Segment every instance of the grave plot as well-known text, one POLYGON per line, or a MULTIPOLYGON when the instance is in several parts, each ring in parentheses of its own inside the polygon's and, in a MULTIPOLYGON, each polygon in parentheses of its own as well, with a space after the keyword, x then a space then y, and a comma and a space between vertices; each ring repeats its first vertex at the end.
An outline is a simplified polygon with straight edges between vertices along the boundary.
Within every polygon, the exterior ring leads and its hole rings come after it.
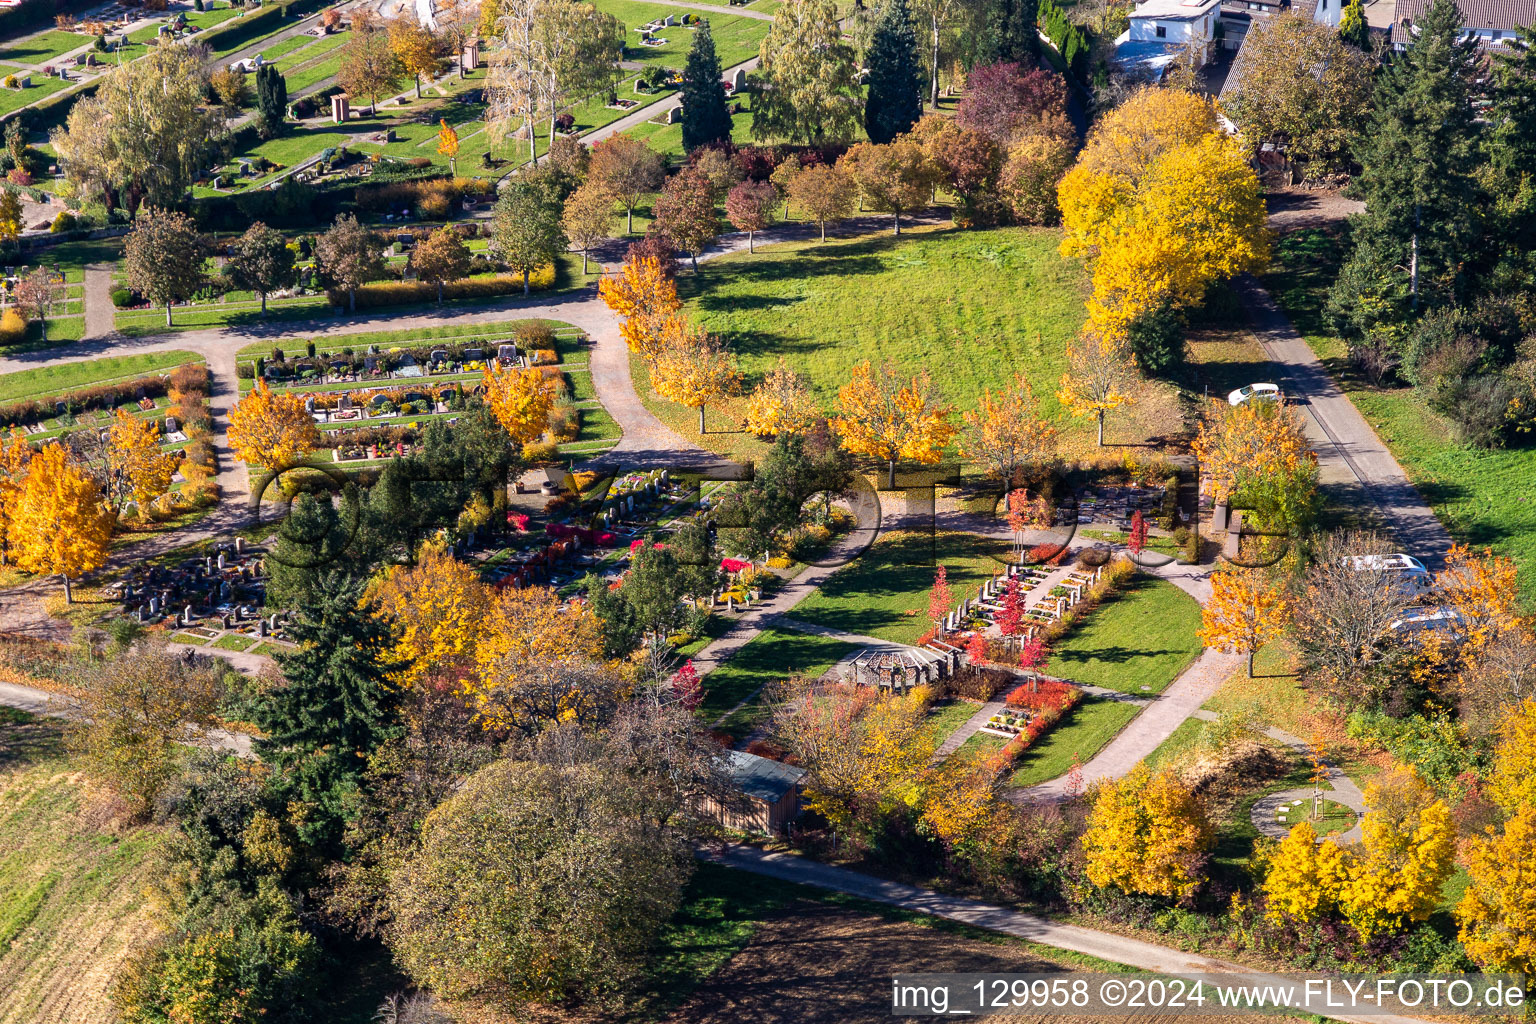
POLYGON ((274 389, 300 392, 327 441, 316 457, 350 468, 362 468, 392 457, 411 454, 422 427, 436 418, 450 422, 482 393, 487 366, 537 368, 546 375, 557 396, 551 420, 552 457, 594 455, 615 444, 621 433, 595 396, 586 359, 587 339, 580 330, 565 324, 527 321, 477 327, 478 334, 435 340, 408 335, 354 346, 344 336, 305 343, 302 357, 275 346, 258 356, 255 348, 244 351, 238 369, 242 391, 249 390, 258 375, 274 389))
POLYGON ((238 538, 214 544, 210 554, 185 558, 173 564, 140 563, 102 589, 103 598, 121 605, 121 614, 149 627, 172 631, 174 642, 239 650, 270 644, 280 649, 289 644, 285 627, 287 613, 263 613, 266 595, 268 548, 238 538))

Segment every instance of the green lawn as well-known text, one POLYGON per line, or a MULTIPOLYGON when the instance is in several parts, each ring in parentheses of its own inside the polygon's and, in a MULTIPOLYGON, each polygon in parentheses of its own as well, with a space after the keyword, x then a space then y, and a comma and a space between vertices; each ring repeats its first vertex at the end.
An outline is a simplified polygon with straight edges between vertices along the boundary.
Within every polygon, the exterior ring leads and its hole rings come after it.
POLYGON ((1202 621, 1199 603, 1169 582, 1139 573, 1116 595, 1089 614, 1051 649, 1048 672, 1075 682, 1105 687, 1127 693, 1159 693, 1200 654, 1203 646, 1196 635, 1202 621))
POLYGON ((980 710, 981 705, 962 700, 949 700, 930 709, 927 720, 930 738, 936 746, 940 744, 980 710))
POLYGON ((1030 786, 1062 776, 1070 770, 1074 755, 1084 765, 1141 711, 1137 706, 1103 698, 1085 697, 1067 715, 1020 755, 1009 784, 1016 786, 1030 786))
POLYGON ((1183 722, 1150 754, 1145 758, 1145 762, 1149 767, 1154 768, 1177 760, 1199 746, 1205 734, 1205 729, 1210 723, 1198 718, 1189 718, 1183 722))
POLYGON ((78 33, 58 31, 48 31, 38 35, 9 45, 0 50, 0 61, 6 61, 40 65, 46 64, 62 54, 78 48, 91 42, 91 37, 78 33))
POLYGON ((0 403, 65 392, 94 384, 148 374, 201 359, 194 353, 183 350, 111 357, 52 365, 0 375, 0 403))
MULTIPOLYGON (((832 227, 830 240, 780 243, 707 261, 678 279, 689 309, 736 354, 750 386, 775 367, 781 356, 805 376, 822 407, 831 411, 855 364, 893 362, 904 374, 928 369, 938 390, 958 413, 975 408, 982 390, 1007 388, 1020 373, 1030 379, 1042 413, 1059 426, 1062 452, 1086 451, 1094 442, 1088 419, 1069 417, 1058 402, 1055 387, 1066 367, 1065 346, 1081 326, 1088 280, 1081 265, 1058 256, 1059 233, 1049 229, 1005 228, 988 230, 906 229, 898 239, 885 228, 850 238, 851 227, 832 227)), ((1153 387, 1142 402, 1110 416, 1107 428, 1110 441, 1141 440, 1182 430, 1182 416, 1174 399, 1153 387)), ((701 442, 716 450, 748 455, 756 451, 739 430, 743 400, 710 410, 709 432, 701 442)), ((699 437, 693 412, 654 397, 644 365, 632 364, 638 388, 648 407, 684 437, 699 437)))
POLYGON ((67 88, 72 84, 56 77, 43 76, 39 73, 30 73, 31 87, 13 89, 0 87, 0 114, 8 113, 67 88))
POLYGON ((1000 570, 1003 564, 990 555, 984 540, 974 535, 950 533, 929 534, 900 532, 884 534, 869 550, 825 580, 817 592, 798 604, 790 614, 793 618, 851 633, 911 644, 933 626, 926 615, 937 564, 944 564, 955 601, 974 596, 982 582, 1000 570))
POLYGON ((1536 601, 1536 502, 1530 498, 1530 481, 1536 477, 1536 448, 1484 450, 1456 442, 1445 419, 1427 407, 1414 388, 1370 388, 1345 372, 1343 343, 1332 333, 1321 313, 1326 289, 1347 250, 1341 239, 1317 229, 1289 235, 1277 248, 1273 268, 1263 282, 1380 437, 1456 540, 1515 558, 1523 597, 1528 605, 1536 601))
MULTIPOLYGON (((798 675, 813 677, 820 676, 853 650, 854 646, 832 638, 771 628, 761 632, 728 661, 703 677, 705 695, 699 711, 701 720, 712 723, 766 685, 798 675)), ((755 701, 731 714, 723 725, 724 730, 739 738, 746 735, 762 721, 771 709, 755 701)))

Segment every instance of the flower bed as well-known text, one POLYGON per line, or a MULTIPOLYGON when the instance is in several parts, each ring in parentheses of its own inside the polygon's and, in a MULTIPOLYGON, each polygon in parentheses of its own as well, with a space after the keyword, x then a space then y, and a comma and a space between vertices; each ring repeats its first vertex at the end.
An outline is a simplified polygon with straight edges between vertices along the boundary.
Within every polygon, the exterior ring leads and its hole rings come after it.
POLYGON ((1004 701, 1007 705, 1029 715, 1028 720, 1003 747, 1002 756, 1007 761, 1014 760, 1080 700, 1082 695, 1080 690, 1058 681, 1041 680, 1034 684, 1026 683, 1012 691, 1004 701))

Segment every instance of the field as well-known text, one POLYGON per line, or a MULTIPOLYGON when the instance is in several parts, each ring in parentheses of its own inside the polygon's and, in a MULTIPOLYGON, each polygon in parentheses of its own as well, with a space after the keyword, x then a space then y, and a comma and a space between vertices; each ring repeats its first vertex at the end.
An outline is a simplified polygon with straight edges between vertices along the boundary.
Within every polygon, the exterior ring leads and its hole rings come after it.
MULTIPOLYGON (((975 408, 982 390, 1007 387, 1019 373, 1030 379, 1043 414, 1058 424, 1063 453, 1079 452, 1094 444, 1089 421, 1070 417, 1056 399, 1056 384, 1066 367, 1064 347, 1082 323, 1086 278, 1080 265, 1057 256, 1058 233, 1025 227, 989 230, 909 229, 898 239, 866 218, 863 235, 818 241, 781 243, 708 261, 678 279, 689 309, 736 353, 750 386, 784 359, 805 376, 822 406, 830 410, 855 364, 893 362, 905 374, 928 369, 940 394, 959 412, 975 408)), ((1153 386, 1135 407, 1109 415, 1107 430, 1111 442, 1143 441, 1183 429, 1176 401, 1164 388, 1153 386)), ((741 402, 710 411, 705 446, 737 455, 758 451, 739 427, 741 402)), ((696 413, 652 396, 644 366, 633 360, 639 390, 648 407, 684 437, 697 438, 696 413)))
POLYGON ((107 995, 111 978, 131 939, 147 926, 143 892, 152 873, 160 832, 151 828, 107 828, 104 815, 63 760, 58 726, 50 720, 35 720, 0 707, 0 903, 0 1024, 47 1024, 110 1019, 107 995))
MULTIPOLYGON (((31 87, 13 89, 0 87, 0 114, 8 113, 67 88, 71 83, 56 77, 46 77, 34 72, 30 74, 31 87)), ((0 78, 13 72, 0 68, 0 78)))
POLYGON ((934 625, 927 617, 929 596, 938 563, 946 566, 948 583, 957 601, 974 596, 982 583, 1001 569, 1002 564, 991 557, 980 538, 973 535, 950 533, 927 534, 902 532, 885 534, 865 553, 824 580, 818 591, 797 605, 791 614, 796 619, 850 633, 866 635, 910 645, 934 625))
POLYGON ((1340 241, 1315 228, 1289 236, 1277 247, 1274 269, 1265 279, 1266 286, 1389 449, 1456 540, 1513 557, 1518 565, 1522 594, 1527 604, 1536 601, 1536 502, 1529 500, 1529 482, 1536 474, 1536 448, 1485 450, 1457 442, 1444 418, 1429 409, 1413 387, 1372 388, 1350 377, 1344 369, 1343 345, 1331 332, 1321 314, 1326 288, 1346 250, 1340 241))
POLYGON ((1048 672, 1075 682, 1100 686, 1132 694, 1161 692, 1197 657, 1203 647, 1196 635, 1201 622, 1199 603, 1172 584, 1149 576, 1134 575, 1123 590, 1089 614, 1051 651, 1048 672))

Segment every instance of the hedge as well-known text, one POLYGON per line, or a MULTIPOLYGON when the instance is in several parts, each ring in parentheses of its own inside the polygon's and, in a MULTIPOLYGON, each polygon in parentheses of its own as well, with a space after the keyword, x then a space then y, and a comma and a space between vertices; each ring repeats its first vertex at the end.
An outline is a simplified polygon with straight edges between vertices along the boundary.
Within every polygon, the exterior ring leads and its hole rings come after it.
POLYGON ((1059 52, 1070 69, 1081 77, 1091 52, 1091 43, 1086 30, 1081 26, 1071 22, 1053 0, 1041 0, 1038 9, 1038 24, 1059 52))
MULTIPOLYGON (((382 281, 361 285, 356 292, 357 308, 372 308, 399 304, 433 302, 438 298, 437 285, 422 281, 382 281)), ((523 277, 519 272, 476 276, 446 283, 442 291, 442 299, 485 298, 523 293, 523 277)), ((552 264, 532 273, 529 278, 529 288, 533 291, 543 291, 554 287, 558 276, 556 266, 552 264)), ((329 301, 335 306, 348 306, 349 295, 345 290, 333 289, 327 292, 329 301)))

